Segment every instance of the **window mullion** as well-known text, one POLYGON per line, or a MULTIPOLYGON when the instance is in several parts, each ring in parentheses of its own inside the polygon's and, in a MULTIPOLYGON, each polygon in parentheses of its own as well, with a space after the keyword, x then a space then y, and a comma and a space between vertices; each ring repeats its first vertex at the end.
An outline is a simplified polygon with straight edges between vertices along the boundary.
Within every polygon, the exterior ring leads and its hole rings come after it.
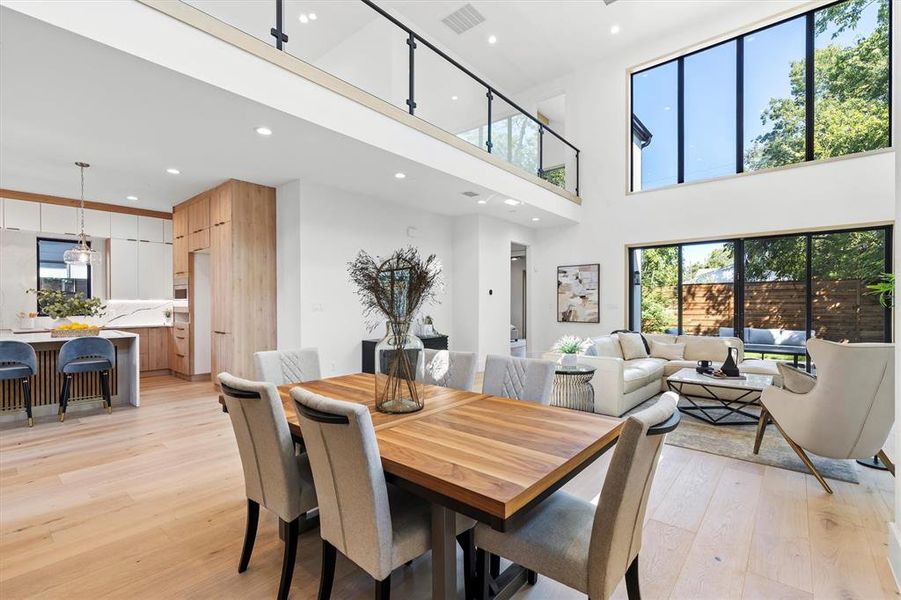
POLYGON ((680 57, 677 62, 677 183, 684 183, 685 177, 684 159, 685 155, 684 143, 685 139, 684 96, 684 57, 680 57))
POLYGON ((737 37, 736 44, 736 173, 742 173, 744 170, 744 129, 743 125, 744 101, 744 37, 737 37))
POLYGON ((814 161, 814 121, 815 99, 815 11, 806 13, 805 85, 805 161, 814 161))

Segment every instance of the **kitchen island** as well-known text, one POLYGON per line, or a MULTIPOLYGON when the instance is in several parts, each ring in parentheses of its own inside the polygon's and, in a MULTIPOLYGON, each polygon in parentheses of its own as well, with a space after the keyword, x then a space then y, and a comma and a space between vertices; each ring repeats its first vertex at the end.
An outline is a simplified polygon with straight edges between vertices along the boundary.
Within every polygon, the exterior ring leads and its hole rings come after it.
MULTIPOLYGON (((13 340, 28 343, 35 349, 38 361, 38 372, 32 381, 33 412, 36 418, 56 413, 59 395, 62 385, 62 377, 56 368, 60 347, 72 338, 53 338, 49 332, 36 333, 0 333, 0 340, 13 340)), ((116 330, 101 330, 99 336, 111 340, 116 350, 116 363, 111 374, 111 397, 113 405, 129 404, 139 407, 139 365, 140 347, 139 336, 133 333, 116 330)), ((78 411, 79 405, 89 402, 100 402, 100 383, 98 373, 87 373, 75 375, 68 412, 78 411)), ((17 380, 0 382, 0 420, 25 419, 25 414, 21 388, 17 380)))

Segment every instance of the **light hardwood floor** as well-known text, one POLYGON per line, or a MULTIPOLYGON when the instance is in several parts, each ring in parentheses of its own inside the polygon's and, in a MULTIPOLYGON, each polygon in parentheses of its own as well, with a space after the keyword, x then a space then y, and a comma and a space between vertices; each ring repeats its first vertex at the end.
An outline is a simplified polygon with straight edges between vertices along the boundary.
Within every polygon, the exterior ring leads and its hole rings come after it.
MULTIPOLYGON (((187 383, 168 376, 142 379, 142 408, 70 417, 63 424, 44 418, 31 430, 19 425, 0 430, 0 595, 5 600, 27 598, 273 598, 277 589, 282 550, 275 519, 264 511, 250 569, 239 576, 237 566, 243 534, 245 501, 239 458, 227 416, 221 413, 210 383, 187 383)), ((888 565, 886 524, 891 518, 894 482, 889 475, 860 468, 861 486, 834 481, 835 496, 826 496, 811 476, 668 446, 664 452, 651 496, 641 558, 643 598, 766 598, 878 598, 898 596, 888 565)), ((320 549, 316 530, 301 536, 292 594, 297 600, 316 597, 320 549)), ((430 568, 427 556, 393 574, 395 598, 429 598, 430 568)), ((371 598, 370 578, 340 557, 333 599, 371 598)), ((567 485, 569 491, 591 499, 598 494, 610 453, 567 485)), ((537 586, 521 590, 517 597, 530 600, 581 598, 576 592, 541 577, 537 586)), ((622 584, 615 597, 626 598, 622 584)))

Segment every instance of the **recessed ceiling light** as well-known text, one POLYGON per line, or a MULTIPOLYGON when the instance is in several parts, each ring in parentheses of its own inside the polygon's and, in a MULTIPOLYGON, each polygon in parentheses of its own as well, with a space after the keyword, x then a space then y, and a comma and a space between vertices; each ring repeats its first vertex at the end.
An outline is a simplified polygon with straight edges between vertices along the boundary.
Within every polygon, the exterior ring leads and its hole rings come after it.
POLYGON ((260 126, 262 127, 258 127, 254 130, 260 135, 265 136, 269 136, 273 133, 271 129, 267 127, 264 127, 260 126))
POLYGON ((454 101, 458 100, 458 96, 457 95, 453 95, 452 97, 451 95, 451 99, 454 101))
POLYGON ((488 43, 492 45, 496 44, 498 40, 496 36, 494 35, 490 35, 488 38, 488 43))
POLYGON ((664 109, 666 111, 670 111, 671 109, 671 107, 669 106, 665 106, 664 109))
POLYGON ((396 172, 398 173, 395 173, 394 177, 398 179, 402 179, 406 178, 406 177, 405 173, 401 172, 396 172))
POLYGON ((314 13, 309 13, 308 17, 309 19, 309 20, 313 21, 317 20, 317 15, 314 13))
POLYGON ((180 173, 180 171, 178 169, 174 168, 168 168, 167 167, 166 172, 173 175, 179 175, 180 173))
POLYGON ((504 203, 510 206, 518 206, 520 203, 520 201, 510 198, 504 200, 504 203))
POLYGON ((137 201, 138 199, 138 197, 133 195, 128 195, 127 197, 126 195, 126 200, 133 201, 137 201))
POLYGON ((299 15, 299 19, 300 23, 305 24, 309 23, 309 19, 307 15, 303 13, 299 15))
POLYGON ((610 27, 610 32, 613 36, 614 35, 618 34, 620 31, 620 26, 617 24, 615 24, 610 27))
POLYGON ((477 201, 477 204, 482 205, 483 205, 487 204, 487 200, 483 199, 481 199, 477 201))
POLYGON ((534 217, 531 219, 533 222, 537 222, 540 221, 540 218, 538 217, 534 217))

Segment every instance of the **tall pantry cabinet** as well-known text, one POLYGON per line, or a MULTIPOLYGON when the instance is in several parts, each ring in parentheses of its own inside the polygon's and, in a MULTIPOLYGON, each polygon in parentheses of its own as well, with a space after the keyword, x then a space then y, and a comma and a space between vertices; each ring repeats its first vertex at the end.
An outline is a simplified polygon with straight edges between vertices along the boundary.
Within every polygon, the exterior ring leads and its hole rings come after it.
MULTIPOLYGON (((179 246, 185 257, 174 259, 173 264, 184 265, 193 288, 194 278, 191 272, 193 261, 189 258, 192 252, 208 252, 210 256, 210 329, 211 373, 213 377, 220 372, 227 371, 240 377, 253 379, 255 375, 253 355, 257 351, 274 349, 276 345, 276 227, 275 189, 237 180, 230 180, 177 206, 173 217, 176 223, 186 215, 187 226, 183 231, 187 242, 179 246)), ((191 348, 203 345, 191 343, 191 348)))

